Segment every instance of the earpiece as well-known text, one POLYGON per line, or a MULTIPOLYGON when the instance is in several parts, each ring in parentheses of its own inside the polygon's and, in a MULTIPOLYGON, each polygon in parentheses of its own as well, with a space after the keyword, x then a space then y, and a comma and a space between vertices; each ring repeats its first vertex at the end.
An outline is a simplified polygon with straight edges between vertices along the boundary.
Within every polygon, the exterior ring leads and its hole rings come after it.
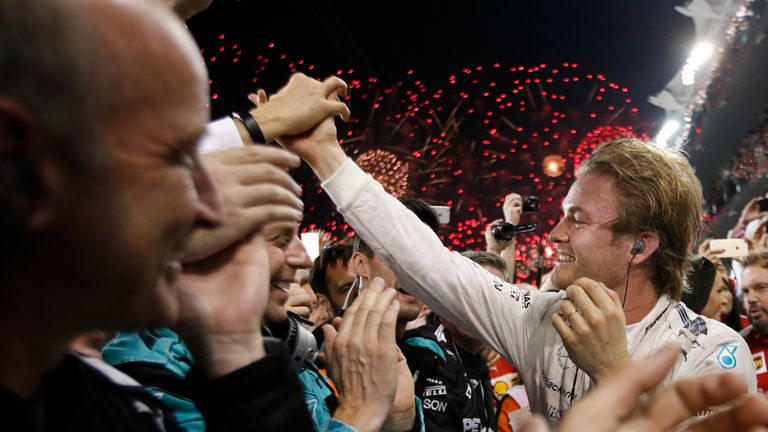
POLYGON ((628 291, 631 266, 637 254, 640 254, 644 252, 646 248, 646 245, 643 239, 637 239, 633 244, 630 251, 632 256, 628 264, 626 276, 626 282, 624 294, 622 302, 622 309, 624 308, 626 301, 628 291))

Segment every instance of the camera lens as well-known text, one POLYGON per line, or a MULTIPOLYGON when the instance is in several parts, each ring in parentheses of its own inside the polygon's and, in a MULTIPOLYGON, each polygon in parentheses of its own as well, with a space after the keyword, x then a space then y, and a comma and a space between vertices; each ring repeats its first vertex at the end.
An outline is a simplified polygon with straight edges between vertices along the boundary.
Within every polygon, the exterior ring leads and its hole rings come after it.
POLYGON ((497 240, 506 241, 512 240, 514 238, 516 229, 515 225, 508 222, 505 222, 500 225, 496 226, 492 228, 492 234, 497 240))
POLYGON ((539 201, 537 196, 524 196, 522 202, 522 206, 523 212, 528 212, 537 211, 539 206, 539 201))

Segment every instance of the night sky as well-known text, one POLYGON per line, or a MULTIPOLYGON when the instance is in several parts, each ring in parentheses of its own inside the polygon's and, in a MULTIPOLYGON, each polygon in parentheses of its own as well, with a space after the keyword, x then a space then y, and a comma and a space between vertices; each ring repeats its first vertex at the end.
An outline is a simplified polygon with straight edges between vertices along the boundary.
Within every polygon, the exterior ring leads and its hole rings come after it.
POLYGON ((532 2, 508 1, 440 2, 432 0, 349 1, 299 0, 290 1, 216 0, 210 9, 189 22, 190 28, 202 43, 215 34, 225 33, 229 39, 242 42, 271 40, 295 55, 299 55, 328 70, 351 67, 363 74, 389 81, 399 80, 407 69, 413 69, 424 79, 440 80, 464 67, 494 62, 528 64, 569 61, 577 62, 587 69, 603 73, 629 87, 644 116, 654 122, 662 121, 663 111, 643 102, 648 96, 661 90, 683 63, 690 51, 694 34, 693 21, 672 9, 684 1, 652 0, 628 1, 546 1, 532 2))
MULTIPOLYGON (((546 237, 561 215, 560 203, 572 181, 574 168, 597 143, 623 136, 653 137, 663 119, 663 111, 646 102, 648 96, 661 90, 683 64, 692 46, 694 24, 672 8, 683 1, 616 1, 515 3, 511 2, 438 3, 434 1, 344 2, 313 1, 271 2, 217 0, 212 8, 188 22, 201 48, 211 76, 212 110, 214 117, 250 107, 244 95, 259 88, 274 93, 295 69, 319 79, 337 73, 350 84, 353 121, 339 126, 339 136, 348 154, 396 195, 406 194, 422 198, 433 204, 451 206, 451 223, 441 232, 444 243, 455 250, 484 248, 483 231, 487 223, 501 216, 503 197, 511 191, 540 197, 540 211, 525 215, 521 223, 537 222, 540 231, 519 236, 517 278, 531 282, 536 279, 536 247, 541 242, 548 266, 553 253, 546 237), (541 162, 552 158, 563 161, 551 174, 541 162)), ((306 166, 292 173, 304 189, 305 215, 301 230, 322 228, 339 241, 352 233, 306 166)))

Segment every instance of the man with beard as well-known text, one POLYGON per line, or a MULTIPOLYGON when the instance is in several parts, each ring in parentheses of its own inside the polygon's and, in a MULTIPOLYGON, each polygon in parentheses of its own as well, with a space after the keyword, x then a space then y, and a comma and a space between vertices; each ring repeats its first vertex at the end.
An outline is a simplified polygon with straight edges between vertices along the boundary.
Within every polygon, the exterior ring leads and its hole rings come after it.
POLYGON ((357 277, 349 264, 354 250, 351 242, 346 241, 325 247, 315 261, 310 271, 310 284, 317 294, 320 305, 328 310, 331 317, 337 316, 343 307, 350 290, 356 288, 355 283, 357 277))
POLYGON ((690 255, 688 247, 698 233, 701 202, 701 186, 686 158, 678 152, 659 149, 648 143, 626 138, 601 145, 579 168, 576 181, 563 202, 564 216, 549 236, 558 246, 558 260, 551 280, 561 291, 553 293, 525 291, 499 280, 471 261, 446 249, 438 238, 348 158, 338 143, 333 119, 328 119, 304 137, 280 142, 305 160, 312 168, 346 220, 397 276, 399 284, 438 313, 523 368, 522 372, 533 411, 544 414, 553 425, 558 425, 564 412, 596 384, 611 375, 632 358, 652 353, 668 342, 678 344, 683 354, 666 383, 720 369, 739 373, 753 393, 757 385, 743 338, 722 324, 696 315, 679 302, 690 255))
POLYGON ((743 303, 751 325, 743 330, 741 334, 748 344, 753 357, 754 366, 759 390, 765 393, 768 389, 768 366, 766 362, 766 353, 768 349, 768 252, 759 252, 751 254, 742 260, 743 267, 742 282, 743 303))

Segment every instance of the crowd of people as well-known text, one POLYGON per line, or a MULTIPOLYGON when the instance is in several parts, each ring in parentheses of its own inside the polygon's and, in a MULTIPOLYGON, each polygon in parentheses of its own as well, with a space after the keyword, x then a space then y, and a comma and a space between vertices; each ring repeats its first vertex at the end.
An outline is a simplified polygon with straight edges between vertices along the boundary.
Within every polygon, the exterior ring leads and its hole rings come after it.
POLYGON ((706 198, 706 208, 714 214, 718 214, 731 200, 739 194, 750 181, 764 177, 767 173, 766 168, 768 164, 766 156, 768 152, 768 107, 762 111, 759 126, 742 137, 741 142, 733 157, 723 162, 719 168, 719 172, 708 191, 706 198))
POLYGON ((750 238, 755 252, 737 265, 719 258, 719 250, 704 245, 694 266, 690 249, 698 234, 702 203, 702 187, 684 155, 630 138, 603 143, 583 164, 563 204, 563 216, 549 237, 557 246, 557 263, 540 289, 513 282, 515 241, 493 233, 501 223, 519 224, 524 198, 512 192, 504 199, 503 218, 488 225, 486 251, 451 252, 441 243, 436 212, 419 198, 394 198, 346 156, 337 139, 335 122, 351 115, 343 100, 348 86, 336 76, 321 81, 296 73, 276 94, 252 93, 253 109, 211 122, 206 109, 208 78, 200 53, 182 21, 205 9, 211 0, 28 0, 0 5, 0 229, 4 269, 0 295, 0 396, 5 429, 16 431, 415 431, 676 430, 766 430, 768 402, 763 396, 768 324, 768 257, 757 234, 767 215, 756 200, 748 206, 732 235, 750 238), (288 172, 303 160, 310 166, 337 208, 356 231, 354 239, 325 247, 313 262, 297 234, 304 211, 300 189, 288 172), (750 324, 740 336, 727 319, 742 298, 750 324), (738 271, 738 290, 730 281, 738 271))

